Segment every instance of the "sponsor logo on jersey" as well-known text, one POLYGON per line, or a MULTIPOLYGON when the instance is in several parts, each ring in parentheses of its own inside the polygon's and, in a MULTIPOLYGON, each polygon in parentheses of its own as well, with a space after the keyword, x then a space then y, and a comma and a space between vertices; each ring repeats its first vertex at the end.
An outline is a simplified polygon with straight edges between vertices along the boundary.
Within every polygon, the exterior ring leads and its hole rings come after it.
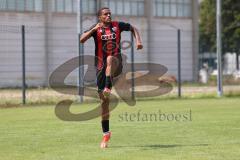
POLYGON ((113 34, 103 35, 102 34, 101 39, 104 40, 109 40, 116 39, 116 34, 115 33, 111 33, 113 34))

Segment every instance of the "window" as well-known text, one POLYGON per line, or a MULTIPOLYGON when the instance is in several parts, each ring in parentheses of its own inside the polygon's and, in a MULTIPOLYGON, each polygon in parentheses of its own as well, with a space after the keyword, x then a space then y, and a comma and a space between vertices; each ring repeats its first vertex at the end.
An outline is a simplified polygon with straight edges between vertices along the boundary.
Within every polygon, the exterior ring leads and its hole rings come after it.
POLYGON ((183 11, 184 9, 183 15, 186 17, 191 15, 192 13, 191 7, 192 9, 191 5, 192 7, 191 0, 183 0, 183 9, 184 7, 183 11))
POLYGON ((34 9, 34 2, 31 0, 26 0, 26 10, 29 11, 33 11, 34 9))
POLYGON ((73 13, 75 8, 74 8, 75 6, 77 10, 77 0, 52 0, 52 12, 68 13, 73 13))
POLYGON ((14 0, 8 0, 7 3, 8 1, 7 6, 8 8, 6 9, 11 10, 16 10, 16 1, 14 0))
MULTIPOLYGON (((177 11, 179 17, 183 17, 184 16, 183 11, 184 13, 184 5, 182 3, 178 3, 177 9, 178 13, 177 11)), ((183 0, 179 0, 181 1, 183 0)))
POLYGON ((109 8, 111 9, 111 13, 114 14, 118 13, 116 11, 116 4, 117 2, 112 0, 110 1, 109 2, 109 8))
POLYGON ((3 10, 7 8, 7 0, 0 0, 0 10, 3 10))
POLYGON ((170 17, 191 17, 192 13, 191 8, 192 10, 192 4, 191 0, 155 0, 155 16, 170 17))
POLYGON ((101 0, 101 7, 105 7, 109 6, 109 0, 101 0))
POLYGON ((19 0, 15 1, 17 2, 17 10, 20 11, 24 11, 25 9, 25 4, 24 0, 19 0))
POLYGON ((73 4, 72 0, 65 0, 65 12, 69 13, 73 12, 73 4))
POLYGON ((163 16, 164 15, 166 17, 170 16, 170 0, 164 0, 163 6, 164 12, 163 16))
POLYGON ((121 15, 123 12, 123 5, 122 1, 117 1, 117 10, 116 14, 119 15, 121 15))
POLYGON ((131 15, 133 15, 137 16, 138 14, 138 6, 137 2, 132 2, 131 5, 131 15))
MULTIPOLYGON (((53 12, 70 13, 77 13, 79 7, 78 4, 78 0, 52 0, 52 10, 53 12)), ((95 5, 96 0, 81 0, 82 7, 83 11, 83 13, 94 14, 96 13, 96 3, 95 5)))
POLYGON ((97 0, 88 0, 87 2, 89 3, 88 8, 88 12, 86 13, 91 13, 92 14, 96 13, 96 6, 95 1, 97 0))
POLYGON ((43 1, 41 0, 35 0, 35 5, 34 10, 38 12, 44 11, 43 10, 43 1))
POLYGON ((170 16, 172 17, 176 17, 177 15, 177 0, 172 0, 170 6, 171 4, 170 8, 171 6, 170 11, 171 11, 170 16))
POLYGON ((129 1, 125 1, 124 4, 124 13, 122 12, 124 15, 131 15, 131 3, 129 1))
POLYGON ((57 0, 56 3, 56 11, 59 12, 64 12, 64 0, 57 0))
MULTIPOLYGON (((124 15, 143 16, 144 14, 144 0, 101 0, 100 3, 101 1, 100 7, 108 7, 110 8, 113 15, 124 15)), ((76 13, 79 7, 78 5, 78 1, 76 0, 52 0, 52 11, 55 12, 74 13, 76 13)), ((96 14, 97 10, 96 8, 97 8, 96 0, 83 0, 81 1, 82 5, 82 10, 84 14, 96 14)))
POLYGON ((77 13, 78 4, 77 0, 73 0, 73 12, 76 13, 77 13))
POLYGON ((159 0, 157 4, 156 5, 156 15, 159 16, 164 16, 163 12, 164 10, 164 6, 163 5, 164 3, 159 0))
POLYGON ((110 8, 113 15, 119 15, 136 16, 143 16, 144 14, 144 0, 101 0, 101 7, 108 7, 110 8))
POLYGON ((0 0, 0 10, 9 11, 17 11, 21 12, 25 11, 29 11, 42 12, 43 10, 43 0, 0 0))
POLYGON ((82 5, 83 13, 94 14, 95 12, 95 4, 94 0, 85 0, 87 1, 82 0, 82 5))
POLYGON ((138 3, 138 15, 140 16, 144 16, 144 12, 145 8, 144 9, 145 6, 143 0, 142 2, 138 3))

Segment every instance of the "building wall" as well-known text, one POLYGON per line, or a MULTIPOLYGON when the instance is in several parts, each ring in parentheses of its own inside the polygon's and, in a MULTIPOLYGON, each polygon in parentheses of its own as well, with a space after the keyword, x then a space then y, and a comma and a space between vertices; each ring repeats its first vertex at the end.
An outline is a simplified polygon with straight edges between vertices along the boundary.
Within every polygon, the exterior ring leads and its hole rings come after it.
MULTIPOLYGON (((59 66, 71 59, 78 56, 78 42, 77 25, 76 27, 77 22, 76 15, 72 14, 65 16, 67 15, 57 14, 52 14, 51 20, 48 25, 49 30, 48 39, 48 78, 54 70, 59 66)), ((66 83, 77 84, 77 77, 78 73, 77 70, 76 70, 71 73, 66 81, 66 83)))
POLYGON ((29 14, 27 13, 21 13, 1 12, 0 15, 0 26, 1 24, 0 39, 0 85, 2 87, 9 86, 13 87, 21 85, 22 73, 22 44, 21 29, 21 25, 30 26, 26 28, 26 68, 27 74, 26 78, 28 82, 32 85, 44 85, 46 81, 46 76, 45 78, 46 70, 46 58, 45 41, 44 43, 45 35, 45 19, 44 14, 38 13, 29 14), (31 30, 36 27, 35 31, 31 30))
POLYGON ((168 68, 168 74, 177 76, 178 62, 178 37, 177 29, 181 29, 181 50, 182 76, 184 81, 189 81, 193 80, 193 76, 192 72, 193 60, 192 62, 193 57, 192 34, 192 20, 188 19, 164 19, 156 18, 151 20, 151 29, 149 32, 150 36, 149 37, 149 60, 150 62, 162 64, 168 68))
MULTIPOLYGON (((13 12, 0 12, 0 25, 1 29, 0 34, 0 87, 10 87, 21 86, 22 82, 21 53, 21 25, 26 25, 26 70, 27 84, 30 86, 47 86, 49 77, 56 68, 71 58, 78 56, 77 18, 76 14, 53 13, 49 12, 45 13, 41 12, 40 13, 28 12, 21 13, 13 12)), ((156 17, 152 15, 151 9, 147 8, 148 6, 153 7, 154 4, 149 5, 150 1, 145 1, 147 10, 151 13, 146 13, 145 17, 123 16, 115 16, 114 19, 120 21, 128 22, 135 26, 139 29, 143 39, 144 49, 140 51, 135 51, 135 62, 138 63, 148 62, 162 64, 168 68, 168 74, 177 76, 177 28, 181 29, 182 61, 182 77, 183 81, 193 81, 196 77, 194 66, 197 66, 195 61, 197 52, 196 40, 197 38, 196 19, 197 15, 194 11, 193 18, 166 18, 156 17)), ((83 26, 84 31, 96 22, 96 16, 87 15, 83 17, 83 26)), ((92 37, 84 46, 84 53, 90 55, 94 55, 94 45, 92 37)), ((76 68, 67 78, 66 83, 76 84, 78 79, 78 73, 76 68)), ((130 32, 122 32, 122 40, 126 40, 130 41, 130 32)), ((127 55, 129 63, 131 50, 129 49, 121 51, 127 55)))

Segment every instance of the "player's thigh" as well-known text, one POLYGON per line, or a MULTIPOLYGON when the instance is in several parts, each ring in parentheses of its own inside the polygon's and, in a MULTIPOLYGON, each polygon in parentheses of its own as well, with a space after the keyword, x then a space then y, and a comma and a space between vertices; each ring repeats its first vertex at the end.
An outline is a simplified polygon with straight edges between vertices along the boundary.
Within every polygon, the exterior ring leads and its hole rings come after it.
POLYGON ((113 76, 114 77, 115 77, 119 76, 122 72, 123 67, 122 62, 122 58, 120 54, 114 57, 115 59, 114 58, 116 66, 113 76))
POLYGON ((101 70, 97 70, 97 75, 96 73, 97 79, 96 81, 98 89, 98 93, 100 93, 104 90, 105 86, 106 77, 105 73, 105 69, 104 68, 101 70))

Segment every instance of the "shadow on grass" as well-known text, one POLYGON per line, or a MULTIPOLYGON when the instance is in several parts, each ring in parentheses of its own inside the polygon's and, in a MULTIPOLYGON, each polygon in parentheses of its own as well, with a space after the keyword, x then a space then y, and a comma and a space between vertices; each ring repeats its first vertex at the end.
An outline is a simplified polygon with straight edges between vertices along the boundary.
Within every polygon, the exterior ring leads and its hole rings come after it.
POLYGON ((146 150, 152 149, 150 150, 154 149, 169 148, 184 147, 194 147, 205 146, 209 146, 209 144, 201 144, 185 145, 177 144, 169 145, 155 144, 153 144, 151 145, 134 146, 112 146, 109 148, 136 148, 146 150))

